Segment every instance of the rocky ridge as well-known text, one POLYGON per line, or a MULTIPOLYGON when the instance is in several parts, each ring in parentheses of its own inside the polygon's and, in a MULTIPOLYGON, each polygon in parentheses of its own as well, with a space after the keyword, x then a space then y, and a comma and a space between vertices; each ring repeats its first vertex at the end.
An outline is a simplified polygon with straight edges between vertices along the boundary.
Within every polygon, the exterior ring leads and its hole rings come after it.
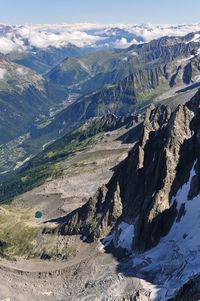
MULTIPOLYGON (((66 221, 59 229, 60 234, 82 234, 92 241, 106 237, 121 221, 125 221, 134 225, 135 230, 132 236, 135 237, 132 247, 142 251, 149 249, 156 245, 164 235, 168 233, 177 215, 181 215, 177 208, 176 199, 172 204, 172 198, 183 184, 188 180, 190 171, 195 160, 199 155, 198 151, 199 137, 199 112, 200 90, 192 100, 185 105, 180 105, 172 114, 167 107, 161 106, 155 108, 151 107, 147 112, 144 124, 143 136, 130 152, 128 156, 119 166, 108 184, 101 187, 93 197, 81 208, 71 213, 66 221)), ((191 199, 199 193, 199 185, 195 185, 197 182, 198 172, 192 181, 189 197, 191 199)), ((195 169, 198 170, 199 161, 197 161, 195 169)))

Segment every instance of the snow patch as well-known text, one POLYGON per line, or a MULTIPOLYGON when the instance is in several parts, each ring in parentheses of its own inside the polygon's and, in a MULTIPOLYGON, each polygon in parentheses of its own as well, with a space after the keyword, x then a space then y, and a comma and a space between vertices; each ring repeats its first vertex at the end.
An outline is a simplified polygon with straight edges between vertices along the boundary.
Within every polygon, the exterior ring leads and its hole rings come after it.
POLYGON ((18 67, 20 68, 17 68, 17 73, 22 76, 27 74, 28 73, 26 69, 22 67, 18 67))
POLYGON ((111 235, 107 236, 103 241, 104 246, 108 246, 112 241, 115 247, 116 248, 121 248, 125 249, 130 252, 132 251, 132 247, 134 235, 134 225, 123 222, 121 222, 111 235))
POLYGON ((83 242, 86 242, 87 241, 87 237, 85 236, 83 236, 82 239, 83 242))
POLYGON ((195 34, 193 38, 194 39, 192 39, 189 41, 185 43, 188 44, 192 42, 200 42, 200 34, 195 34))
POLYGON ((133 56, 138 56, 138 53, 134 51, 132 51, 131 54, 133 56))
POLYGON ((184 62, 186 62, 190 60, 196 56, 194 55, 192 55, 186 58, 182 58, 184 59, 179 60, 179 63, 184 62))
POLYGON ((118 229, 120 233, 119 237, 116 242, 117 247, 120 247, 128 250, 129 251, 133 250, 132 249, 132 244, 134 233, 134 225, 125 223, 126 222, 122 222, 118 227, 118 229))
POLYGON ((47 296, 51 296, 52 294, 52 292, 50 291, 48 292, 43 292, 42 295, 47 296))
POLYGON ((195 54, 192 55, 186 58, 184 58, 178 61, 179 63, 186 62, 198 56, 199 54, 200 56, 200 48, 196 50, 195 54))

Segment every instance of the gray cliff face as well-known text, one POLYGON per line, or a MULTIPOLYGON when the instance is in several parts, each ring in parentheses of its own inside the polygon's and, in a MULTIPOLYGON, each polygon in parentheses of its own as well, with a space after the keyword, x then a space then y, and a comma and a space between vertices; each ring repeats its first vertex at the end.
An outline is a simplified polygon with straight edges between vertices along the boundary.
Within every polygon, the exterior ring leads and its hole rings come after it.
POLYGON ((196 175, 193 179, 189 194, 191 199, 200 192, 198 167, 200 163, 199 144, 199 122, 200 114, 199 110, 200 96, 200 90, 192 100, 185 105, 179 106, 172 114, 166 106, 152 107, 147 111, 142 137, 138 143, 133 147, 128 156, 119 166, 108 184, 100 188, 96 194, 81 208, 71 214, 59 230, 61 234, 82 234, 93 240, 104 238, 116 226, 123 220, 135 224, 135 232, 134 247, 138 250, 144 251, 154 246, 159 242, 161 237, 167 234, 171 227, 176 217, 182 213, 177 210, 176 199, 172 205, 171 200, 181 186, 188 180, 190 171, 195 160, 197 157, 196 171, 196 175))

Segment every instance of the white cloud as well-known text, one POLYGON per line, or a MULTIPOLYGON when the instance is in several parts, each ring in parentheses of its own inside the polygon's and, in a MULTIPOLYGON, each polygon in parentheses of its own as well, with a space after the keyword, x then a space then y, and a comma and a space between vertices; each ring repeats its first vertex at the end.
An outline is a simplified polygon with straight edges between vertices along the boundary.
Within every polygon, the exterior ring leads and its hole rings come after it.
POLYGON ((17 48, 14 42, 13 42, 8 38, 4 37, 0 37, 0 52, 4 54, 6 54, 13 51, 17 48))
POLYGON ((21 33, 23 39, 27 39, 29 42, 30 46, 34 46, 40 48, 46 48, 50 46, 59 48, 60 47, 67 46, 68 44, 72 44, 77 46, 80 47, 91 46, 96 43, 96 41, 101 39, 101 37, 93 35, 90 35, 85 32, 78 30, 74 30, 72 27, 71 29, 67 27, 63 29, 62 25, 58 29, 56 25, 55 28, 32 27, 26 28, 27 29, 21 28, 20 31, 20 35, 21 33))
POLYGON ((200 24, 186 25, 150 25, 146 24, 148 25, 127 25, 127 27, 128 31, 138 35, 141 35, 144 39, 147 42, 151 41, 151 40, 159 38, 163 36, 183 36, 191 32, 193 32, 200 31, 200 24))
POLYGON ((115 47, 118 48, 126 48, 130 45, 129 44, 126 38, 123 37, 123 38, 117 40, 115 44, 115 47))
POLYGON ((68 25, 68 26, 44 26, 15 26, 5 27, 4 25, 0 25, 0 52, 4 54, 9 53, 13 51, 21 51, 31 47, 46 48, 50 46, 57 47, 61 47, 66 46, 70 43, 79 47, 91 46, 95 45, 96 41, 102 39, 100 36, 90 35, 83 31, 72 28, 68 25))
POLYGON ((124 48, 134 44, 138 43, 137 38, 142 39, 146 42, 166 35, 171 36, 182 36, 192 32, 200 31, 200 24, 188 25, 155 25, 119 24, 93 24, 85 23, 83 24, 56 24, 50 25, 46 24, 42 25, 10 26, 0 25, 0 52, 6 54, 13 51, 22 51, 30 47, 46 48, 50 46, 59 48, 71 44, 81 47, 98 47, 100 42, 102 46, 124 48), (130 42, 130 34, 136 37, 130 42))
POLYGON ((6 76, 7 70, 3 68, 0 68, 0 80, 4 79, 5 74, 6 76))
MULTIPOLYGON (((135 44, 139 44, 137 40, 135 39, 134 39, 130 42, 128 42, 126 38, 125 39, 124 37, 120 39, 115 42, 114 45, 115 48, 127 48, 132 45, 135 44)), ((137 56, 137 53, 136 54, 137 56)))

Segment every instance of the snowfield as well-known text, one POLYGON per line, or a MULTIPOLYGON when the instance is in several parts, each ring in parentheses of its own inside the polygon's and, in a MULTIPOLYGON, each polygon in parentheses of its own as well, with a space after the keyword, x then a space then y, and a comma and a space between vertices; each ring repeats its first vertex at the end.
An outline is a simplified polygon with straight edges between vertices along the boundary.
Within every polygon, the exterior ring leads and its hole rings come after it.
MULTIPOLYGON (((190 190, 192 178, 195 176, 195 162, 190 173, 190 177, 187 183, 183 185, 171 202, 171 204, 177 201, 177 208, 178 212, 182 207, 182 215, 178 218, 176 220, 169 233, 164 237, 156 247, 144 253, 140 254, 136 253, 133 250, 127 265, 126 272, 136 276, 144 280, 143 285, 152 291, 151 300, 156 301, 164 301, 173 296, 180 287, 194 276, 199 274, 200 268, 200 195, 188 201, 188 194, 190 190)), ((114 232, 103 241, 105 247, 112 241, 113 241, 115 247, 120 247, 125 249, 130 252, 134 237, 134 225, 129 225, 123 222, 122 222, 114 232)))
POLYGON ((177 209, 180 209, 183 205, 185 208, 185 213, 181 218, 179 222, 177 219, 167 236, 165 236, 157 246, 151 250, 145 253, 140 257, 132 259, 132 265, 137 266, 146 260, 147 264, 144 268, 140 269, 140 274, 147 273, 155 274, 156 283, 162 287, 154 300, 161 300, 163 301, 174 295, 174 292, 195 275, 199 274, 200 266, 200 195, 191 200, 188 200, 188 195, 190 188, 192 179, 195 175, 194 165, 191 171, 188 183, 184 184, 172 201, 172 204, 176 199, 177 205, 177 209))

